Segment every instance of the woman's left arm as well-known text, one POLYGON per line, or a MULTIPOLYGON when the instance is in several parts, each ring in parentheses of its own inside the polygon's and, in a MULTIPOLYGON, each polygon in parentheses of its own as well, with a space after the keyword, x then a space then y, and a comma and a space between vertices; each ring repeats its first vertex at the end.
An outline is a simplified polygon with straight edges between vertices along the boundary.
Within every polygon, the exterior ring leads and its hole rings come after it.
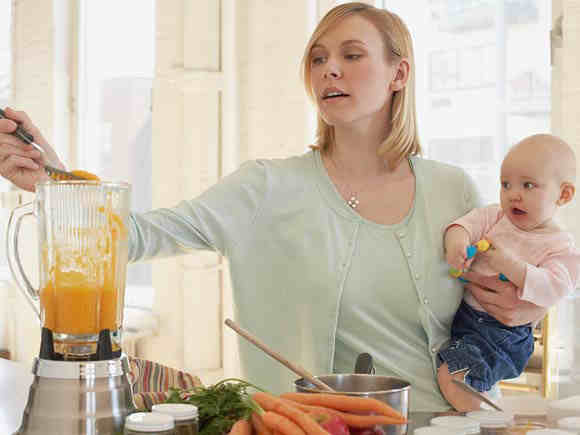
POLYGON ((491 315, 499 321, 507 326, 518 326, 536 322, 542 319, 546 314, 547 308, 541 307, 530 302, 522 300, 518 297, 518 292, 516 287, 512 283, 502 281, 496 276, 485 276, 481 275, 476 272, 466 272, 461 276, 470 282, 466 284, 466 287, 472 294, 483 308, 491 315))

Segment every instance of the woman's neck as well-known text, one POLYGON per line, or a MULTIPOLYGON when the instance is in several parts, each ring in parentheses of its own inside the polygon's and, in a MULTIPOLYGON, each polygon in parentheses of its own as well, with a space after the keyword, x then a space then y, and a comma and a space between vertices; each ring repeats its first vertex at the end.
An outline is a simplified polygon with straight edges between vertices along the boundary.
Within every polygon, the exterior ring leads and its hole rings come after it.
POLYGON ((390 171, 383 157, 378 154, 379 149, 390 132, 384 128, 384 124, 382 121, 380 125, 376 126, 372 125, 360 125, 355 128, 352 126, 334 126, 334 143, 330 146, 330 150, 328 156, 336 166, 340 167, 341 171, 347 176, 358 178, 368 178, 369 176, 384 175, 389 172, 394 175, 400 167, 390 171))

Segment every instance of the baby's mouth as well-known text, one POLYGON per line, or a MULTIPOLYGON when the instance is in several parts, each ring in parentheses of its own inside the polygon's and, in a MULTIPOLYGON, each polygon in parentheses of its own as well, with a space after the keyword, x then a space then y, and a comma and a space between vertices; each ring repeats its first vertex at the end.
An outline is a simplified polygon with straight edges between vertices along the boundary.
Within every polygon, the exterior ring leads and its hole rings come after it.
POLYGON ((526 213, 525 211, 515 207, 513 208, 512 209, 512 213, 515 215, 525 215, 526 213))

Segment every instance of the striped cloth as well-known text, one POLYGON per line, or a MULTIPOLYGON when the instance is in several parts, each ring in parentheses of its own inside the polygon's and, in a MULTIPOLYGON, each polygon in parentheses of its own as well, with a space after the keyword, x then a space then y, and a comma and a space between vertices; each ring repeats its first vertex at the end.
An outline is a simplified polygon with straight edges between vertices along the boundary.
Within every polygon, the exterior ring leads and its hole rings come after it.
POLYGON ((131 384, 136 407, 140 410, 150 410, 154 404, 164 402, 168 396, 168 392, 170 388, 190 389, 202 385, 199 378, 188 373, 174 369, 152 361, 140 359, 128 356, 130 369, 129 380, 131 384))

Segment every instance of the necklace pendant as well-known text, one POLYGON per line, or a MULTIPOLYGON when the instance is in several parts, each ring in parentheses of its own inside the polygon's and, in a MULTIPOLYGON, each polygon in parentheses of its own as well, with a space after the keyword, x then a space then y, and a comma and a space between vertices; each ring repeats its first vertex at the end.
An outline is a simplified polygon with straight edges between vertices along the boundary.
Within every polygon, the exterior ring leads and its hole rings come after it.
POLYGON ((356 209, 359 204, 359 201, 356 195, 354 194, 353 193, 347 201, 347 203, 351 208, 356 209))

